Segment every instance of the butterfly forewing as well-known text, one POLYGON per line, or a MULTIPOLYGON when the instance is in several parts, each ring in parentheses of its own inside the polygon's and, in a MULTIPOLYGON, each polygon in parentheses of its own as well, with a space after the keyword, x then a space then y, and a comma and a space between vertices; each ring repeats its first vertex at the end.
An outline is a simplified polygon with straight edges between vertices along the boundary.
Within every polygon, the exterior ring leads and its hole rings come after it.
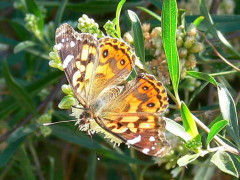
POLYGON ((96 76, 94 82, 94 90, 97 95, 101 93, 102 92, 104 93, 114 86, 118 85, 118 84, 127 79, 131 72, 135 64, 135 61, 136 57, 129 46, 125 43, 117 39, 109 38, 103 38, 99 40, 99 65, 96 70, 96 76))
POLYGON ((98 40, 93 36, 89 34, 81 33, 76 32, 72 27, 67 24, 62 24, 56 31, 56 45, 62 64, 63 68, 68 80, 72 87, 76 96, 81 104, 87 104, 90 100, 92 96, 93 87, 92 86, 95 75, 96 69, 99 63, 99 57, 98 40))

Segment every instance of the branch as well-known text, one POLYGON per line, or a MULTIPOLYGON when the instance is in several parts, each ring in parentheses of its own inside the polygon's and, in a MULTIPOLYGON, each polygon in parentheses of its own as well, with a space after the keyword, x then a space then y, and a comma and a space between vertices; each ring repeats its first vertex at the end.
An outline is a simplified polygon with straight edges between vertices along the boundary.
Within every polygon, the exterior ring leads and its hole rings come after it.
POLYGON ((240 69, 231 63, 221 55, 218 51, 213 45, 207 38, 205 35, 206 34, 201 33, 205 40, 211 47, 215 53, 220 59, 233 68, 238 71, 240 71, 240 69))

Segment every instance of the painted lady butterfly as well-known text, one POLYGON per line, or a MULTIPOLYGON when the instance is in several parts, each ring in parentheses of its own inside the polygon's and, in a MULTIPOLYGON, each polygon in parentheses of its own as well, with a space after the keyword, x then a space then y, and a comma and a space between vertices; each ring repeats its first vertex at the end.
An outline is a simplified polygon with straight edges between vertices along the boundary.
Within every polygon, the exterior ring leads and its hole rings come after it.
POLYGON ((157 156, 163 156, 170 148, 167 142, 164 134, 165 128, 165 122, 160 115, 164 112, 168 105, 168 98, 164 87, 161 82, 157 81, 154 76, 143 73, 139 74, 136 78, 126 83, 123 83, 129 76, 135 65, 136 56, 127 44, 115 38, 106 37, 98 40, 93 35, 85 33, 78 33, 72 27, 67 24, 62 24, 56 31, 56 46, 67 78, 73 90, 75 96, 78 101, 83 107, 82 113, 79 117, 78 122, 84 123, 93 118, 100 127, 123 141, 127 144, 148 155, 157 156))

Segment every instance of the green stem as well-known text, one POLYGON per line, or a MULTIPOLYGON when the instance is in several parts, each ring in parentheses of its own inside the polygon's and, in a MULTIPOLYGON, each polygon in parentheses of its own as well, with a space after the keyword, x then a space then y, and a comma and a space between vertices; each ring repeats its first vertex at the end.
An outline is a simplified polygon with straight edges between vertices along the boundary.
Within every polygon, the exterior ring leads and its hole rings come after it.
MULTIPOLYGON (((131 163, 130 166, 135 175, 136 179, 140 179, 139 178, 138 168, 136 164, 131 163)), ((136 159, 135 150, 132 148, 130 148, 130 156, 132 159, 136 159)))

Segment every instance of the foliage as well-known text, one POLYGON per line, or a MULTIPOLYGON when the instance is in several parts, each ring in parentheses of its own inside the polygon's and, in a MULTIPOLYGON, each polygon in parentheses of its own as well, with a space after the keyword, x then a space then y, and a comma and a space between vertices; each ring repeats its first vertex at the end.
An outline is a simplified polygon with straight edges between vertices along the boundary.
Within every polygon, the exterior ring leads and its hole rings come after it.
MULTIPOLYGON (((151 0, 147 1, 112 1, 104 0, 100 1, 92 0, 83 2, 75 1, 41 1, 33 0, 7 1, 0 2, 1 25, 0 34, 0 63, 1 67, 0 78, 0 172, 0 179, 139 179, 170 179, 174 178, 185 179, 206 179, 226 177, 239 177, 240 167, 240 137, 239 130, 240 88, 240 59, 239 51, 240 7, 236 1, 231 0, 232 8, 231 15, 217 14, 216 8, 220 10, 226 1, 219 5, 214 0, 210 3, 200 0, 198 6, 199 11, 195 11, 195 6, 186 11, 177 9, 176 0, 162 1, 151 0), (66 22, 75 28, 77 27, 83 32, 89 32, 99 37, 107 35, 118 38, 122 38, 131 44, 140 60, 137 64, 139 71, 157 72, 156 77, 160 79, 159 74, 159 69, 170 77, 169 81, 164 81, 170 98, 170 106, 166 116, 166 132, 169 142, 172 147, 171 151, 164 157, 148 157, 124 145, 113 147, 113 144, 100 133, 88 137, 85 132, 76 130, 69 111, 60 109, 69 109, 75 102, 70 86, 63 85, 66 81, 54 43, 55 30, 62 22, 66 22), (43 127, 43 123, 66 121, 69 123, 56 124, 43 127), (187 15, 190 10, 197 15, 187 15), (166 83, 171 80, 171 84, 166 83)), ((184 6, 184 1, 177 1, 179 6, 184 6)))

